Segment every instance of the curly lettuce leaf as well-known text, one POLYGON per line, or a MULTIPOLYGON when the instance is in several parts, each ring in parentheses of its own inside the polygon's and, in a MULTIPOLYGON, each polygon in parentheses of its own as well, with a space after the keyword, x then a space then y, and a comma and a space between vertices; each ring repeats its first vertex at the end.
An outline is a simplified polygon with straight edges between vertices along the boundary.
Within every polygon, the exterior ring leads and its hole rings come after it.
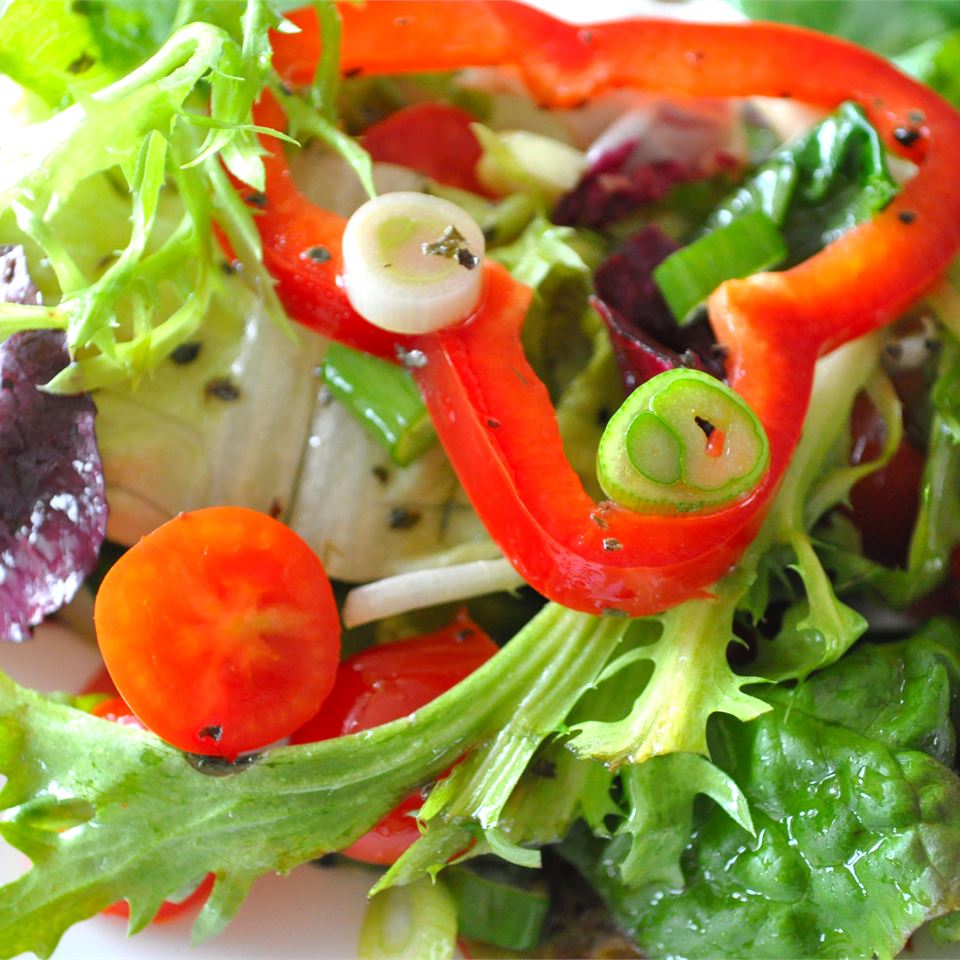
POLYGON ((81 12, 81 5, 64 0, 41 3, 8 0, 0 6, 0 62, 3 72, 22 86, 33 91, 52 106, 99 88, 114 79, 116 75, 112 67, 104 60, 91 23, 81 12))
MULTIPOLYGON (((139 381, 198 330, 219 287, 224 256, 214 228, 225 235, 248 283, 265 299, 270 317, 282 326, 286 321, 260 258, 259 240, 251 212, 233 183, 237 180, 259 192, 265 185, 260 134, 289 139, 288 135, 252 124, 252 105, 276 78, 271 67, 270 31, 289 28, 270 0, 184 0, 179 4, 122 3, 8 0, 0 8, 0 65, 24 87, 57 109, 45 119, 26 125, 0 145, 0 216, 15 221, 19 232, 54 269, 58 290, 48 306, 30 311, 8 308, 0 312, 0 337, 25 328, 64 329, 74 362, 47 386, 53 392, 67 393, 139 381), (124 235, 111 255, 90 268, 60 234, 61 221, 85 216, 75 197, 91 179, 104 179, 125 198, 124 235), (51 57, 37 65, 31 37, 41 34, 51 57), (157 211, 172 199, 181 212, 171 226, 157 211), (158 307, 157 289, 175 290, 175 308, 158 307), (41 11, 51 14, 40 27, 41 11)), ((369 168, 369 157, 330 121, 318 116, 332 145, 360 170, 369 168)), ((331 43, 324 59, 336 64, 339 43, 331 43)), ((284 98, 292 112, 302 106, 297 97, 284 98)), ((329 69, 321 81, 333 83, 329 69)))
MULTIPOLYGON (((153 368, 199 327, 218 282, 222 256, 211 231, 216 220, 230 236, 253 234, 251 217, 240 202, 224 205, 219 154, 235 175, 257 187, 264 181, 259 145, 250 124, 250 108, 264 85, 269 65, 267 28, 278 23, 264 0, 249 0, 236 34, 201 19, 185 24, 140 67, 88 93, 41 122, 24 127, 0 147, 0 211, 11 210, 22 233, 32 240, 51 263, 60 289, 60 302, 33 312, 8 306, 0 315, 0 335, 38 326, 65 330, 74 362, 48 385, 54 392, 77 392, 133 378, 153 368), (115 256, 92 272, 83 269, 60 239, 55 224, 57 215, 71 216, 71 196, 86 179, 100 176, 122 178, 120 190, 128 195, 128 235, 115 256), (168 234, 159 231, 157 213, 162 194, 173 186, 183 209, 178 223, 168 234), (164 280, 179 292, 179 305, 166 317, 155 308, 155 289, 164 280), (208 92, 209 116, 203 116, 203 90, 208 92)), ((47 34, 66 40, 90 24, 85 17, 72 14, 70 19, 53 20, 47 34)), ((13 0, 0 19, 0 36, 21 50, 24 38, 7 33, 25 4, 13 0)), ((20 80, 44 92, 30 76, 19 76, 20 80)))
POLYGON ((727 661, 727 650, 734 637, 732 616, 749 580, 747 576, 732 576, 715 587, 716 597, 689 601, 668 611, 652 622, 640 626, 655 626, 653 641, 648 635, 624 651, 606 667, 604 678, 629 667, 649 664, 647 683, 637 685, 632 707, 624 717, 614 720, 585 720, 574 725, 569 747, 579 756, 597 760, 616 769, 624 764, 638 764, 652 757, 677 752, 708 755, 706 723, 714 713, 726 713, 747 721, 769 709, 765 703, 743 689, 759 679, 737 675, 727 661))
POLYGON ((161 45, 173 30, 178 12, 177 4, 169 2, 158 3, 147 0, 76 0, 72 6, 73 11, 87 18, 90 30, 102 58, 113 70, 124 72, 140 64, 161 45))
POLYGON ((630 890, 617 875, 618 851, 614 844, 600 844, 579 831, 566 850, 602 894, 620 921, 648 954, 690 957, 727 956, 895 956, 916 926, 960 906, 960 780, 944 763, 953 763, 955 739, 950 713, 960 675, 960 635, 956 624, 938 623, 909 641, 887 646, 864 646, 792 691, 778 686, 764 693, 773 710, 746 725, 721 717, 712 732, 713 757, 748 799, 756 832, 755 836, 714 807, 700 820, 683 855, 681 883, 651 882, 630 890))
POLYGON ((589 361, 592 345, 581 324, 592 288, 592 272, 603 255, 599 241, 592 233, 554 224, 542 216, 535 216, 513 243, 493 249, 490 255, 509 270, 515 278, 535 292, 523 326, 524 348, 534 368, 555 400, 589 361))
POLYGON ((29 950, 48 957, 67 927, 123 897, 131 902, 131 932, 143 928, 167 895, 211 871, 218 880, 196 924, 194 938, 213 936, 230 919, 258 874, 280 871, 350 843, 415 787, 432 778, 475 744, 487 744, 472 754, 459 778, 489 811, 506 800, 510 789, 498 785, 500 775, 509 778, 591 683, 625 626, 623 621, 607 621, 549 606, 495 657, 463 683, 408 718, 357 735, 310 745, 277 749, 234 768, 192 760, 148 733, 103 721, 0 678, 0 770, 8 777, 0 801, 6 813, 0 835, 33 859, 33 868, 0 892, 0 956, 11 956, 29 950))

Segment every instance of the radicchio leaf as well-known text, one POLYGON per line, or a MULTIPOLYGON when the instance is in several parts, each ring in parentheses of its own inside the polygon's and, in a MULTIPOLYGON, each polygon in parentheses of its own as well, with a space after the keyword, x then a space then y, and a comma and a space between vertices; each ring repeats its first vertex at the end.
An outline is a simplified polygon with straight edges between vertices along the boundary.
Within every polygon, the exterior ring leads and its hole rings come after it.
POLYGON ((622 115, 594 141, 587 152, 588 170, 575 188, 560 200, 553 218, 558 224, 601 227, 625 217, 642 205, 660 200, 677 184, 707 177, 740 166, 737 158, 732 152, 731 132, 734 127, 731 109, 727 104, 702 102, 698 107, 680 108, 668 103, 650 103, 622 115))
POLYGON ((627 394, 658 374, 680 367, 690 367, 700 370, 705 369, 696 354, 689 349, 680 354, 662 345, 639 329, 628 324, 619 312, 598 298, 591 298, 591 304, 607 326, 624 389, 627 394))
POLYGON ((621 247, 600 264, 594 277, 598 300, 593 305, 608 327, 625 391, 629 392, 659 373, 681 366, 703 370, 722 379, 724 371, 709 325, 702 320, 683 327, 678 326, 653 279, 653 268, 680 247, 657 227, 649 227, 631 236, 621 247))
MULTIPOLYGON (((627 170, 616 168, 617 154, 612 154, 605 158, 602 166, 586 173, 574 189, 560 199, 552 218, 556 224, 599 228, 623 218, 640 206, 661 199, 677 184, 696 178, 696 174, 683 164, 671 160, 657 161, 627 170)), ((623 150, 624 158, 630 152, 627 144, 623 150)))
MULTIPOLYGON (((70 600, 95 564, 105 535, 107 511, 102 466, 94 434, 95 407, 89 396, 52 396, 39 389, 70 362, 63 332, 48 330, 17 333, 0 344, 0 639, 19 641, 28 638, 30 629, 70 600)), ((0 246, 0 301, 38 304, 40 295, 29 279, 22 247, 0 246)))

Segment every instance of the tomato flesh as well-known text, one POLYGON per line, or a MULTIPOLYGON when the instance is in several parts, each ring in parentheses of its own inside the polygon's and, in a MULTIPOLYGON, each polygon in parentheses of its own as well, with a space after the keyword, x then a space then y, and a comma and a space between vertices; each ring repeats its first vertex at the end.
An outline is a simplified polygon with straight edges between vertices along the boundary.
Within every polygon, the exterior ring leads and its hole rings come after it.
POLYGON ((361 139, 365 148, 375 161, 389 162, 416 170, 443 184, 483 195, 489 195, 489 190, 477 179, 476 166, 483 151, 471 127, 475 119, 461 109, 446 103, 428 102, 408 106, 366 129, 361 139))
MULTIPOLYGON (((850 492, 851 518, 861 534, 864 551, 868 557, 889 566, 896 566, 905 562, 918 510, 924 465, 924 455, 904 436, 897 450, 885 465, 856 483, 850 492)), ((873 460, 881 454, 886 440, 886 427, 880 414, 864 394, 860 394, 855 402, 851 422, 852 445, 851 462, 855 465, 873 460)))
POLYGON ((318 558, 292 530, 262 513, 234 507, 218 507, 182 514, 148 535, 121 557, 104 578, 96 599, 95 622, 102 656, 117 690, 148 729, 184 751, 231 758, 283 738, 316 712, 333 685, 339 653, 339 618, 329 581, 318 558))
MULTIPOLYGON (((464 679, 496 653, 497 645, 464 614, 460 614, 452 624, 434 633, 367 649, 341 663, 332 692, 317 715, 291 736, 291 743, 308 743, 366 730, 405 716, 425 705, 464 679)), ((367 863, 386 865, 394 862, 421 836, 413 814, 424 802, 420 791, 414 791, 367 833, 341 852, 347 856, 367 863)))
MULTIPOLYGON (((206 900, 212 889, 214 881, 214 874, 208 874, 192 893, 182 901, 164 901, 153 918, 152 923, 166 923, 183 914, 196 911, 206 900)), ((103 909, 102 914, 125 918, 129 918, 129 905, 125 899, 103 909)))

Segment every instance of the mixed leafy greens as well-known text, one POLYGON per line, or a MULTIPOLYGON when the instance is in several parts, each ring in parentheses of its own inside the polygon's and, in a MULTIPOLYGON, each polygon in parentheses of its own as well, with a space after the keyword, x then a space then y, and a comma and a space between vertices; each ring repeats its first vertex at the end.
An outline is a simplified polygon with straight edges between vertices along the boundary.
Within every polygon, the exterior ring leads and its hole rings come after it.
MULTIPOLYGON (((632 938, 651 956, 893 956, 920 924, 937 918, 949 938, 960 906, 960 782, 955 771, 960 625, 944 618, 889 636, 870 632, 864 597, 902 608, 943 588, 960 534, 960 296, 950 275, 922 306, 929 339, 919 403, 903 395, 879 334, 861 339, 820 360, 803 436, 768 517, 737 565, 706 594, 650 618, 594 617, 547 602, 479 671, 414 714, 362 734, 251 755, 233 764, 181 753, 149 733, 100 721, 69 697, 44 697, 0 675, 0 835, 31 858, 33 868, 0 893, 0 955, 51 954, 66 928, 121 899, 129 900, 131 933, 148 924, 166 897, 213 872, 216 884, 194 927, 195 940, 221 932, 257 877, 345 848, 413 789, 432 785, 419 814, 423 836, 380 877, 361 948, 370 955, 450 955, 457 928, 519 950, 535 948, 547 901, 539 887, 500 927, 469 904, 489 857, 534 872, 548 846, 579 868, 632 938), (888 465, 901 444, 907 414, 916 418, 926 458, 914 533, 903 565, 889 568, 867 554, 847 508, 853 486, 888 465), (868 397, 885 434, 879 450, 852 465, 850 422, 858 397, 868 397), (421 918, 412 942, 391 942, 391 903, 421 918)), ((222 370, 203 400, 236 401, 240 343, 287 323, 264 268, 254 219, 264 184, 261 141, 317 140, 372 195, 378 169, 337 118, 361 118, 439 95, 473 107, 487 125, 505 102, 446 77, 340 81, 337 13, 328 3, 316 5, 325 47, 310 91, 289 92, 270 67, 270 30, 292 29, 268 1, 9 3, 0 5, 0 57, 24 125, 0 150, 0 242, 22 242, 48 301, 0 305, 0 364, 33 329, 65 340, 72 362, 46 379, 49 394, 95 391, 106 450, 129 442, 114 424, 157 399, 176 409, 195 369, 222 370), (283 103, 291 134, 256 127, 251 106, 266 88, 283 103), (103 239, 88 237, 90 210, 103 212, 103 239)), ((560 226, 551 217, 560 194, 524 167, 515 141, 478 126, 488 182, 510 182, 510 195, 496 201, 420 177, 424 189, 462 203, 484 228, 493 258, 534 291, 524 333, 526 352, 553 398, 571 462, 594 491, 597 441, 628 386, 661 368, 692 366, 723 374, 698 307, 721 279, 802 260, 884 207, 898 190, 879 136, 856 105, 845 104, 799 139, 777 147, 738 179, 731 170, 700 178, 658 162, 611 203, 589 168, 574 190, 586 220, 560 226), (644 232, 660 220, 673 239, 644 232)), ((300 419, 329 417, 329 394, 373 426, 373 482, 446 492, 390 518, 394 530, 417 525, 421 510, 467 513, 406 371, 337 346, 324 360, 322 402, 300 419)), ((954 98, 960 75, 955 33, 933 39, 926 25, 877 45, 954 98)), ((416 547, 413 566, 498 556, 489 539, 470 533, 451 551, 416 547)), ((856 4, 833 4, 818 24, 873 40, 856 4)), ((412 632, 443 611, 384 621, 379 637, 412 632)), ((306 340, 296 362, 312 402, 311 358, 324 347, 306 340)), ((952 29, 947 4, 915 4, 912 13, 952 29)), ((290 378, 288 330, 275 348, 282 379, 290 378)), ((284 454, 301 481, 313 462, 298 450, 284 454)), ((486 879, 493 897, 499 884, 516 882, 512 872, 486 879)), ((334 556, 345 580, 367 577, 334 556)), ((822 18, 826 7, 805 2, 801 14, 822 18)), ((0 440, 13 417, 0 402, 0 440)), ((296 527, 297 503, 278 507, 296 527)), ((90 414, 85 395, 64 401, 90 414)))

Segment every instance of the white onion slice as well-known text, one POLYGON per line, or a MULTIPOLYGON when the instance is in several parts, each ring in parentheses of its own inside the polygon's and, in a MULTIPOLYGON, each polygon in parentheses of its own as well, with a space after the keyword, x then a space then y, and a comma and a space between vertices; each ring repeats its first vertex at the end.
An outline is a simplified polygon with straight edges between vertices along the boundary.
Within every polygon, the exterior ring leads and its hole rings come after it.
POLYGON ((404 191, 385 194, 366 202, 350 218, 343 236, 344 287, 352 306, 369 322, 388 331, 407 334, 428 333, 456 323, 468 317, 480 300, 483 271, 484 238, 481 229, 466 211, 444 198, 404 191))
POLYGON ((522 586, 526 583, 505 559, 476 561, 439 568, 421 570, 389 577, 351 590, 346 597, 342 613, 344 625, 350 628, 390 616, 425 607, 463 600, 499 591, 511 591, 522 586))

